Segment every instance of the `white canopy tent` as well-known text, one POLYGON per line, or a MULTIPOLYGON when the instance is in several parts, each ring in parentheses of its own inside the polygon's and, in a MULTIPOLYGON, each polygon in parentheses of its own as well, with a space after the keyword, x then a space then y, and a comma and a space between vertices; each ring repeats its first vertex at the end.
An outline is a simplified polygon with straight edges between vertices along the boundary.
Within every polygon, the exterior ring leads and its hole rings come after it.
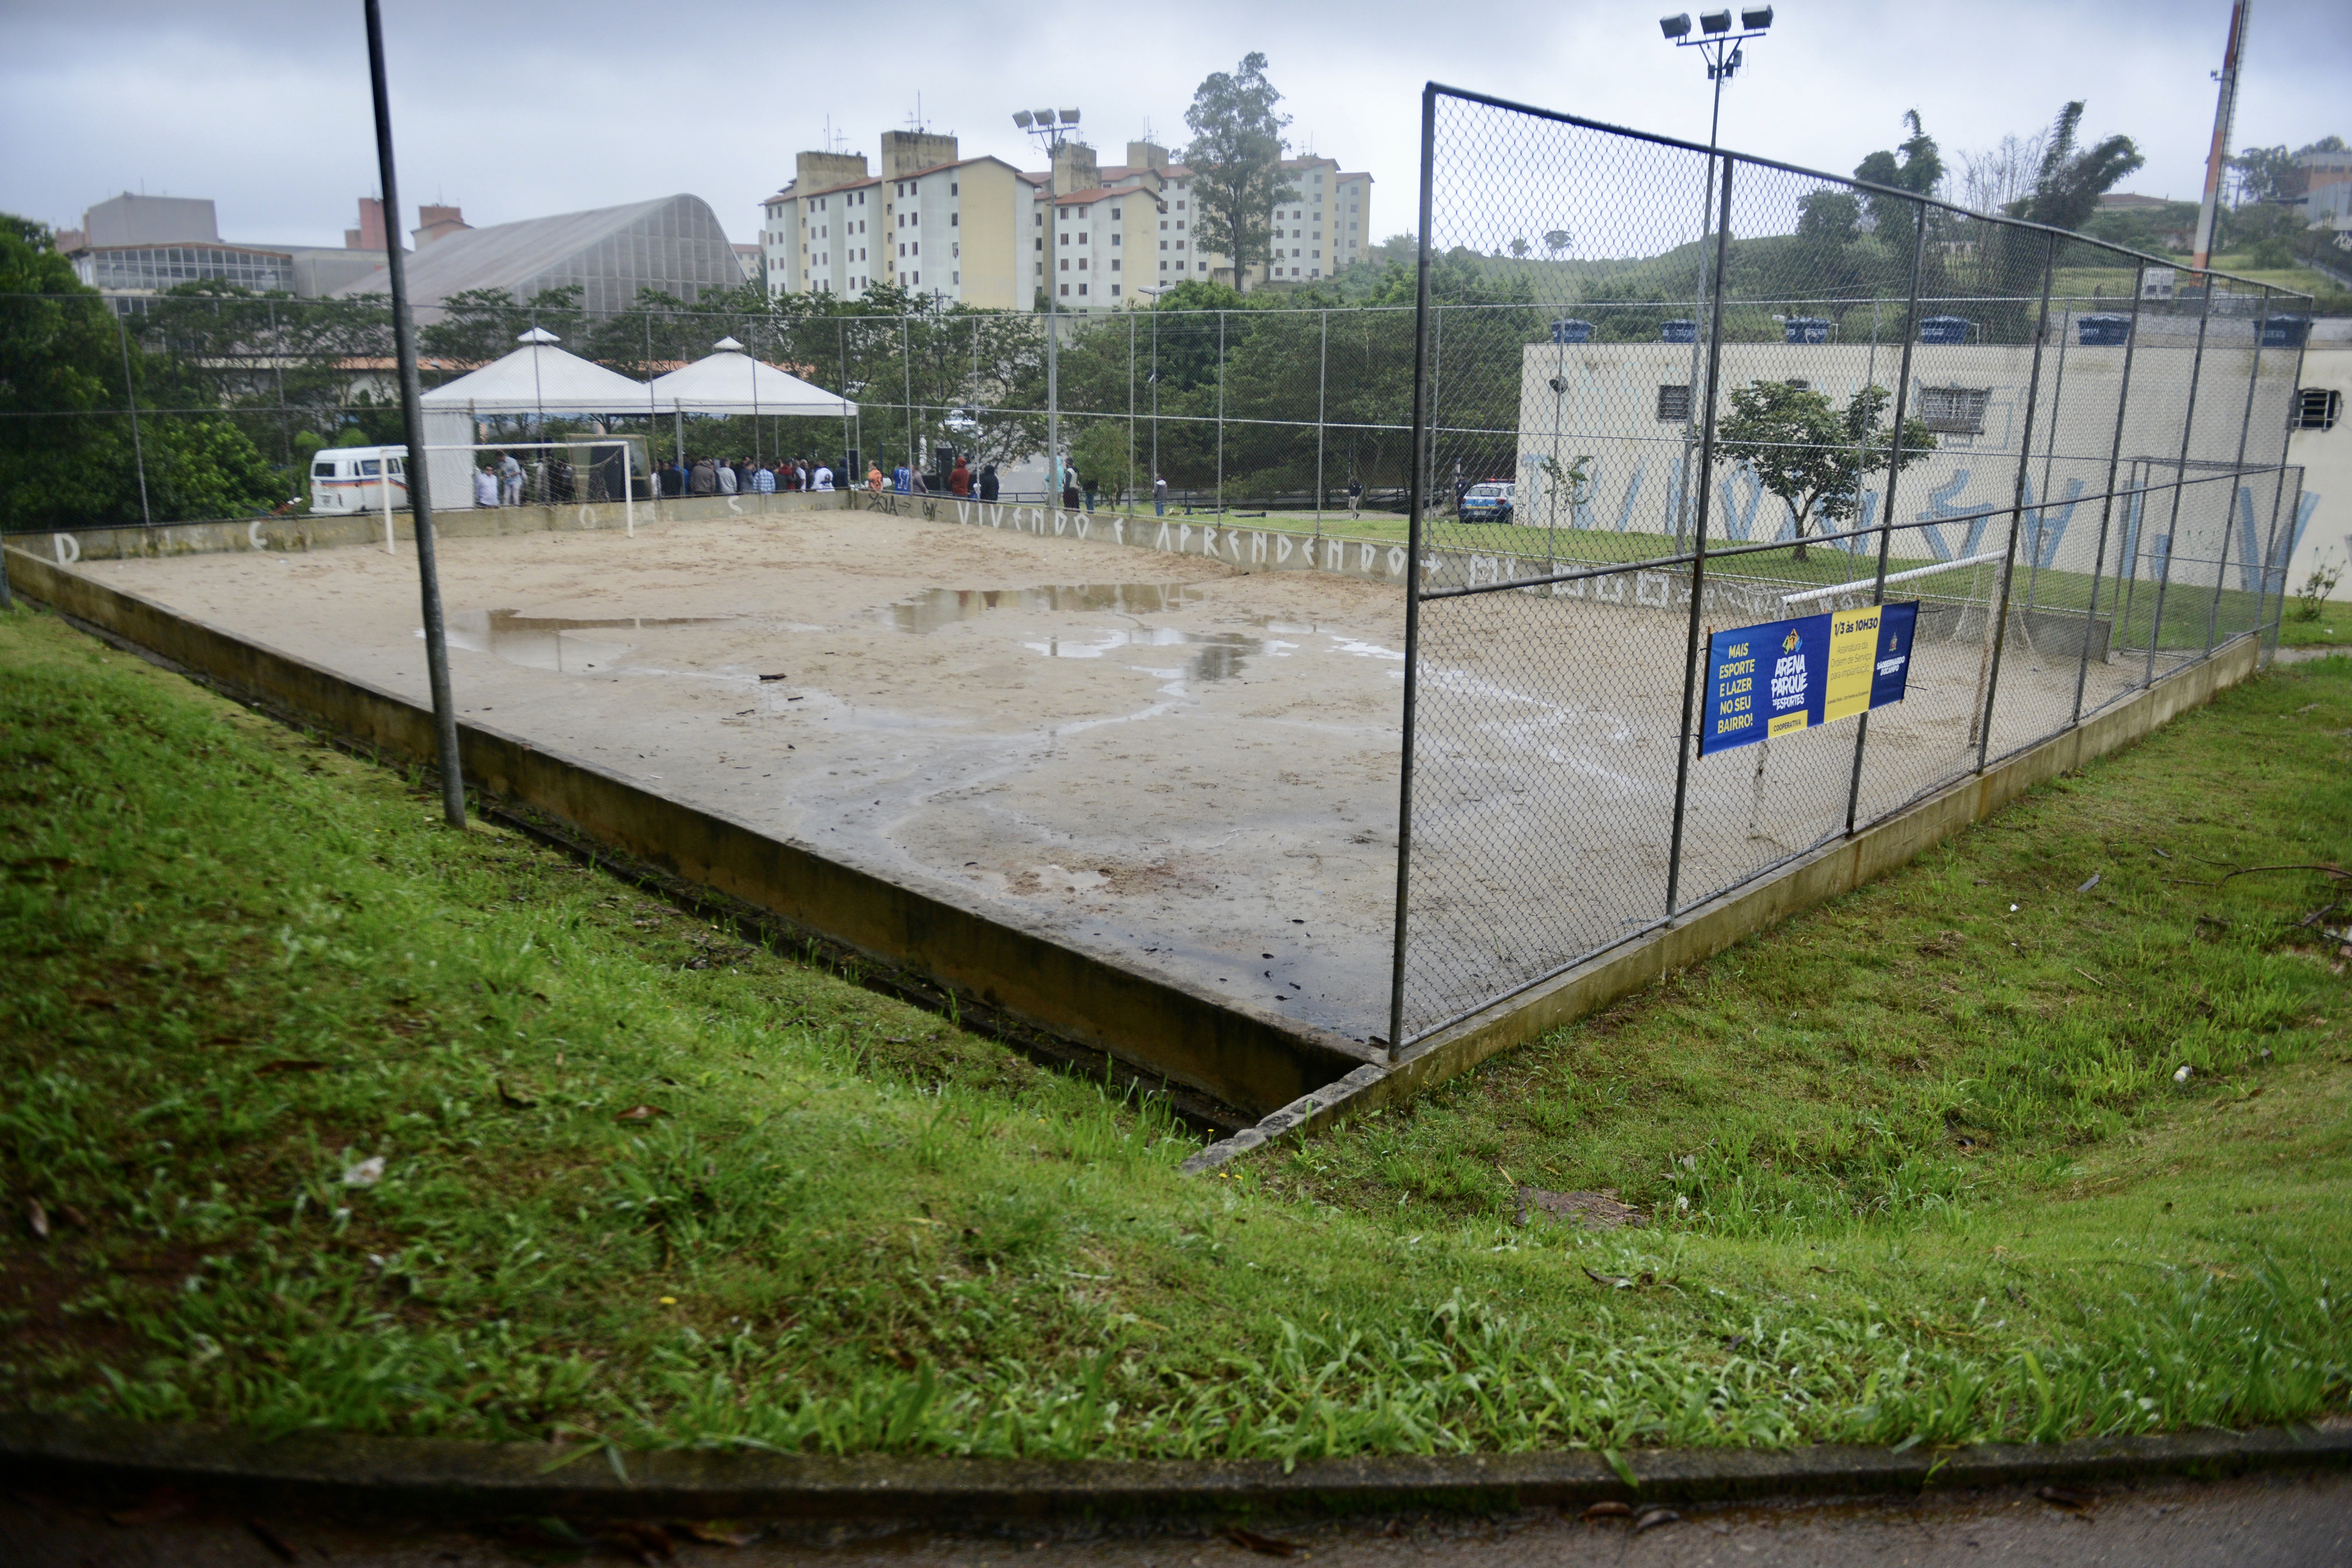
POLYGON ((768 416, 852 418, 858 413, 856 404, 742 353, 742 343, 729 336, 713 346, 718 352, 650 382, 650 405, 658 412, 725 416, 768 416))
POLYGON ((858 414, 857 404, 742 353, 743 345, 730 335, 717 341, 712 354, 652 380, 647 388, 651 408, 673 415, 675 454, 682 468, 686 455, 682 416, 814 416, 842 419, 847 445, 847 424, 858 414))
POLYGON ((427 439, 427 462, 433 494, 450 507, 470 503, 473 462, 469 452, 444 448, 471 445, 479 439, 475 421, 481 416, 566 414, 635 416, 646 410, 647 386, 560 349, 557 335, 536 326, 517 338, 521 347, 497 361, 423 395, 420 402, 427 439))

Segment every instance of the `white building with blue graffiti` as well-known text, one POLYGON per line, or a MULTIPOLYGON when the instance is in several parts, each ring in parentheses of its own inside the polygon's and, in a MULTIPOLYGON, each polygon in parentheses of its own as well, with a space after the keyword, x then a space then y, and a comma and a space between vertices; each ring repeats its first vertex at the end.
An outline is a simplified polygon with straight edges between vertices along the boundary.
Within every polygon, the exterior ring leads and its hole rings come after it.
MULTIPOLYGON (((2317 550, 2352 551, 2323 518, 2326 490, 2346 491, 2344 436, 2314 426, 2312 385, 2341 389, 2352 351, 2296 342, 2302 323, 2263 338, 2255 319, 2216 314, 2202 328, 2195 315, 2146 313, 2126 331, 2113 307, 2063 311, 2036 373, 2032 347, 1923 342, 1912 344, 1906 410, 1937 436, 1935 450, 1900 473, 1893 510, 1901 557, 1954 560, 2004 547, 2024 451, 2019 564, 2089 573, 2102 554, 2108 572, 2163 572, 2252 588, 2266 552, 2298 582, 2317 550)), ((1524 348, 1514 521, 1522 527, 1612 531, 1673 539, 1689 524, 1700 469, 1698 414, 1705 392, 1704 344, 1559 341, 1524 348)), ((1853 311, 1843 342, 1728 342, 1722 350, 1718 419, 1737 387, 1766 381, 1806 385, 1840 408, 1872 384, 1894 391, 1904 371, 1902 341, 1854 341, 1853 311)), ((1717 464, 1708 511, 1711 543, 1766 542, 1793 538, 1793 511, 1746 466, 1717 464)), ((1828 532, 1873 526, 1884 521, 1887 476, 1871 475, 1855 517, 1828 524, 1828 532)))

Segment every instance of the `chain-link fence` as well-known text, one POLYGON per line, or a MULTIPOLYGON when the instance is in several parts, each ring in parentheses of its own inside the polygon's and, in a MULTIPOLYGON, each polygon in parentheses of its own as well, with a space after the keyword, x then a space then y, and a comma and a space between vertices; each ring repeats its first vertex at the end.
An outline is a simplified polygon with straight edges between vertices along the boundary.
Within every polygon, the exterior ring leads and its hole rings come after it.
MULTIPOLYGON (((908 299, 886 315, 852 301, 821 314, 795 313, 805 300, 704 308, 656 300, 615 313, 472 297, 429 310, 420 331, 422 384, 428 394, 514 351, 526 333, 551 333, 557 347, 645 384, 728 343, 855 403, 851 417, 667 408, 650 389, 643 407, 510 409, 476 416, 474 440, 518 446, 626 435, 666 474, 635 473, 639 496, 652 497, 705 457, 755 466, 824 461, 845 482, 907 466, 939 486, 960 458, 973 476, 998 468, 1002 500, 1044 500, 1050 415, 1057 409, 1065 456, 1079 471, 1092 505, 1141 507, 1164 479, 1170 509, 1194 514, 1273 513, 1313 527, 1349 513, 1401 541, 1408 477, 1413 311, 1411 302, 1339 304, 1332 293, 1265 295, 1247 308, 1145 310, 1052 318, 908 299), (1047 332, 1057 352, 1049 386, 1047 332)), ((403 440, 388 304, 379 299, 300 300, 199 282, 160 295, 0 294, 0 338, 28 346, 52 374, 23 379, 0 396, 0 478, 11 531, 210 520, 312 507, 311 458, 322 446, 398 446, 403 440)))
POLYGON ((2152 259, 2084 238, 1890 191, 1433 86, 1425 97, 1413 550, 1426 569, 1411 593, 1404 802, 1391 1037, 1403 1045, 1544 980, 2071 725, 2231 641, 2276 626, 2300 476, 2284 461, 2309 300, 2217 275, 2160 300, 2141 281, 2152 259), (1580 259, 1523 263, 1509 304, 1463 301, 1470 258, 1525 253, 1527 235, 1565 233, 1580 259))

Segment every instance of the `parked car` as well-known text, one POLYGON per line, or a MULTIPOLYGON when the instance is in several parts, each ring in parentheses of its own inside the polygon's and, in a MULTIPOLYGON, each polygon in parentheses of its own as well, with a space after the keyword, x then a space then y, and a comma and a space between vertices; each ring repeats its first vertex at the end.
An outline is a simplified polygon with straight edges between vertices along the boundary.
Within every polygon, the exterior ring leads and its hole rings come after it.
POLYGON ((1457 517, 1463 521, 1509 523, 1514 521, 1515 481, 1490 479, 1473 484, 1464 495, 1457 509, 1457 517))

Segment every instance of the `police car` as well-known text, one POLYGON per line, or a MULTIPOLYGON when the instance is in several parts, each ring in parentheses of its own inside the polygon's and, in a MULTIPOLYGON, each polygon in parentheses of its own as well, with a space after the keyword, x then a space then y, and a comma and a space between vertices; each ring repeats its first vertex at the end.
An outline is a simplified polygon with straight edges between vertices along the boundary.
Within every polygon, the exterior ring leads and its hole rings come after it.
POLYGON ((1465 521, 1510 523, 1513 520, 1515 482, 1508 480, 1486 480, 1471 486, 1462 498, 1458 510, 1459 520, 1465 521))

